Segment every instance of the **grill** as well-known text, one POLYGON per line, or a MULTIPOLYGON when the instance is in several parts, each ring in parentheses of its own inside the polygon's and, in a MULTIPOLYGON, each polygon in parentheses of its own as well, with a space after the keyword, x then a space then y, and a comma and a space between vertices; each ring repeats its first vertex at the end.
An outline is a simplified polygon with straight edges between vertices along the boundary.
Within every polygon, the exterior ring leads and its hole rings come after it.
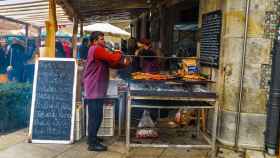
MULTIPOLYGON (((188 148, 189 147, 210 148, 215 149, 216 134, 218 107, 216 100, 217 96, 215 92, 212 92, 208 86, 207 86, 209 82, 192 81, 188 82, 184 81, 153 81, 147 80, 143 81, 135 80, 130 80, 129 85, 127 111, 127 122, 126 145, 129 147, 184 147, 188 148), (171 128, 170 132, 167 132, 170 128, 157 127, 160 135, 159 139, 145 139, 147 140, 136 139, 135 132, 141 115, 136 113, 144 109, 148 109, 151 113, 152 120, 160 120, 161 113, 160 109, 175 111, 179 109, 190 110, 196 110, 196 127, 194 132, 188 131, 189 137, 185 135, 182 137, 174 136, 174 131, 176 136, 176 131, 171 128), (213 111, 214 113, 209 117, 213 116, 212 130, 211 137, 204 131, 200 130, 200 111, 204 111, 213 111), (179 138, 176 140, 173 138, 179 138), (193 138, 195 135, 196 139, 193 138)), ((168 119, 173 119, 168 116, 168 119)), ((178 133, 182 135, 182 132, 178 133)))
POLYGON ((184 97, 191 98, 189 97, 196 98, 211 98, 215 99, 217 97, 216 93, 210 91, 206 85, 189 83, 178 81, 179 82, 172 81, 174 82, 160 81, 147 81, 149 80, 143 81, 137 81, 133 80, 135 81, 131 81, 129 85, 130 93, 131 96, 143 96, 170 97, 184 97))
POLYGON ((197 102, 183 101, 169 100, 165 101, 159 100, 132 100, 131 104, 136 105, 141 105, 158 106, 163 106, 161 107, 173 105, 185 107, 183 106, 214 106, 212 105, 207 102, 203 102, 198 104, 197 102))
POLYGON ((133 90, 130 92, 132 96, 150 96, 167 97, 189 97, 198 98, 196 97, 203 98, 216 98, 216 94, 215 93, 207 92, 190 92, 172 91, 158 91, 140 90, 133 90))

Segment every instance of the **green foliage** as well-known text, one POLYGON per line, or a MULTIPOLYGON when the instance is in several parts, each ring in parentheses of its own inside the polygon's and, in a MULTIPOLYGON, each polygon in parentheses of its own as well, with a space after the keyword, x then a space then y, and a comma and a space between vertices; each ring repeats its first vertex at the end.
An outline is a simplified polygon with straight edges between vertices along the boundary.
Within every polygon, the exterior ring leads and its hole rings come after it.
POLYGON ((25 127, 26 127, 29 119, 30 110, 31 105, 32 89, 32 85, 27 83, 10 83, 6 84, 0 84, 0 132, 3 131, 25 127))

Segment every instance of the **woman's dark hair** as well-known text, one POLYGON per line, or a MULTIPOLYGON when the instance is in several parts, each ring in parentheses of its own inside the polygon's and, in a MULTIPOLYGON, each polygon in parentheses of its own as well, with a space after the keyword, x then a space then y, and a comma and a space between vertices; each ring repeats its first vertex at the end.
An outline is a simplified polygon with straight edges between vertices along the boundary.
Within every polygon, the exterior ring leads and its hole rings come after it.
POLYGON ((104 33, 103 33, 99 31, 95 31, 91 33, 90 38, 90 42, 93 42, 98 39, 99 36, 104 36, 104 33))
POLYGON ((141 44, 145 44, 147 46, 151 46, 151 41, 148 39, 144 38, 139 41, 141 44))

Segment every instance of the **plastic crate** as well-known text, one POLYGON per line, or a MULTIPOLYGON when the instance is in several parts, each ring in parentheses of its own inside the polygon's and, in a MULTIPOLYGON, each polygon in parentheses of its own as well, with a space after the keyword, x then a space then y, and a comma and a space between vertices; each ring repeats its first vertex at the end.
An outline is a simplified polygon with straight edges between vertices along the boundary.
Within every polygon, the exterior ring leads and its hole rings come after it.
POLYGON ((113 128, 105 128, 101 127, 98 132, 98 136, 113 136, 114 134, 113 128))
POLYGON ((77 103, 76 105, 77 109, 76 107, 75 117, 74 130, 74 140, 76 141, 80 140, 84 135, 85 137, 85 127, 84 114, 85 110, 81 103, 77 103))

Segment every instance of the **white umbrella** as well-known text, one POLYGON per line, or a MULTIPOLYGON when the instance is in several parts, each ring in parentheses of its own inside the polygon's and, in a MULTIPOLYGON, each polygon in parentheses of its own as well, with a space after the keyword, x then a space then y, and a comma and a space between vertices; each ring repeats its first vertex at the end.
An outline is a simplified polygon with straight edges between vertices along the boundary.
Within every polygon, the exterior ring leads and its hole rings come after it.
POLYGON ((96 24, 89 25, 84 27, 84 30, 87 31, 100 31, 106 33, 110 33, 118 35, 130 36, 130 33, 126 32, 126 31, 119 28, 115 26, 108 23, 94 23, 96 24))

